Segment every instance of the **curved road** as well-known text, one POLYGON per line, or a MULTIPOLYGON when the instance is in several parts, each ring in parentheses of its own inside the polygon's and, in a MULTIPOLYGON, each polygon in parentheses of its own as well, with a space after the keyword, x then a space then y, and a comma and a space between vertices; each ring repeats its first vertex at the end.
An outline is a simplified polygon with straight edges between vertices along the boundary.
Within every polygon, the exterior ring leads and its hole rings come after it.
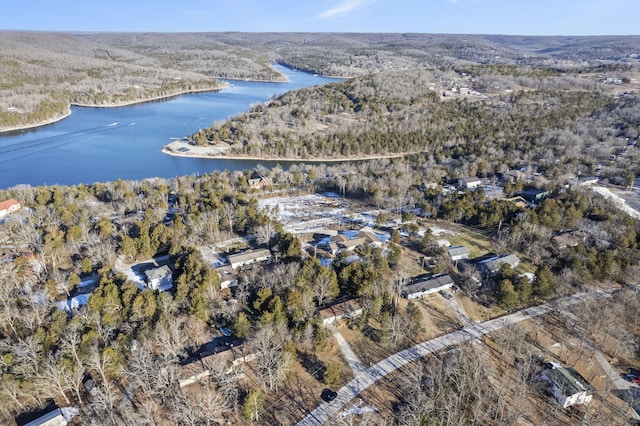
MULTIPOLYGON (((413 346, 388 357, 369 368, 356 370, 356 377, 338 391, 338 396, 331 402, 321 404, 299 422, 297 426, 321 425, 326 423, 351 400, 377 381, 401 367, 422 357, 441 351, 446 348, 472 340, 510 325, 553 311, 554 307, 546 304, 528 308, 506 316, 466 326, 462 329, 413 346)), ((580 302, 599 294, 606 294, 603 292, 595 292, 591 293, 580 293, 557 300, 554 304, 556 309, 566 307, 580 302)))

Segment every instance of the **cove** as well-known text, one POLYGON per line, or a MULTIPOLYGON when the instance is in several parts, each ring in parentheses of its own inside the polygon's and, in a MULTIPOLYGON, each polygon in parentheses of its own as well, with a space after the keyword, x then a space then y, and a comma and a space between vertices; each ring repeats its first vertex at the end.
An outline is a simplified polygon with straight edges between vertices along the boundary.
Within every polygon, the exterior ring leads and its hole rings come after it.
POLYGON ((70 116, 53 124, 0 136, 0 190, 23 184, 34 186, 59 184, 64 185, 89 184, 123 179, 132 180, 155 177, 169 178, 181 175, 210 173, 219 170, 242 170, 252 168, 259 164, 269 167, 275 165, 275 161, 188 158, 170 156, 161 152, 161 148, 174 139, 187 136, 220 120, 224 120, 249 109, 251 104, 264 102, 274 96, 291 90, 342 80, 314 75, 277 65, 272 65, 290 80, 284 83, 228 81, 229 86, 219 91, 187 94, 163 100, 111 108, 96 108, 74 107, 70 116))

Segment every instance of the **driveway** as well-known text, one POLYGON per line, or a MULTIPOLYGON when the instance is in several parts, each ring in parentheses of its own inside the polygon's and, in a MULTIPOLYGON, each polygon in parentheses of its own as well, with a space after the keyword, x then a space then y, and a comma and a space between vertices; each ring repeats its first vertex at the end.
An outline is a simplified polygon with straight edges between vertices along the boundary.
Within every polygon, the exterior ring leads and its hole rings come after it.
MULTIPOLYGON (((354 370, 356 377, 338 391, 338 395, 333 401, 321 404, 298 423, 299 426, 320 425, 327 423, 351 400, 372 385, 397 369, 413 361, 431 354, 439 352, 449 347, 458 345, 472 340, 510 325, 551 312, 554 308, 550 305, 543 304, 533 307, 502 317, 479 323, 467 325, 462 329, 419 344, 396 353, 381 361, 372 367, 354 370)), ((558 309, 578 303, 594 296, 594 293, 581 293, 560 299, 554 303, 558 309)))

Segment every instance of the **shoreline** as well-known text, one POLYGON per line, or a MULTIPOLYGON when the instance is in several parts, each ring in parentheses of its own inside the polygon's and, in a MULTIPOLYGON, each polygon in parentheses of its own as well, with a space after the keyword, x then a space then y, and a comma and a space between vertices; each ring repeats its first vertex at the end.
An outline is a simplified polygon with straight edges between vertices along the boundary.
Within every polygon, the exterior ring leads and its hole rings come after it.
POLYGON ((61 121, 67 118, 71 115, 71 104, 68 104, 66 110, 62 116, 48 119, 43 121, 39 123, 30 124, 21 126, 16 126, 5 129, 0 129, 0 137, 2 137, 4 133, 19 132, 19 131, 28 130, 56 123, 56 122, 61 121))
MULTIPOLYGON (((67 104, 67 109, 64 114, 59 117, 47 119, 41 122, 0 129, 0 138, 6 133, 16 132, 33 129, 49 125, 63 120, 71 115, 71 107, 74 106, 86 108, 114 108, 123 107, 168 99, 182 95, 198 93, 220 91, 230 86, 221 80, 236 81, 240 81, 264 83, 286 83, 291 80, 283 73, 284 80, 246 79, 219 77, 212 77, 220 82, 220 85, 214 88, 187 90, 168 95, 158 96, 146 99, 102 105, 75 103, 71 102, 67 104)), ((315 74, 324 78, 349 79, 350 77, 329 76, 320 74, 315 74)), ((297 71, 308 72, 302 70, 297 71)), ((202 158, 210 158, 206 156, 202 158)))
POLYGON ((180 96, 182 95, 199 93, 220 91, 229 86, 228 84, 222 84, 215 88, 198 89, 182 91, 174 94, 160 96, 134 101, 127 101, 122 103, 114 104, 99 105, 75 103, 69 102, 65 112, 62 116, 48 119, 38 123, 28 124, 21 126, 16 126, 4 129, 0 129, 0 138, 5 133, 17 132, 24 130, 28 130, 56 123, 70 116, 72 112, 71 109, 72 106, 86 108, 116 108, 123 107, 150 102, 154 102, 180 96))
POLYGON ((182 141, 174 141, 164 146, 161 150, 164 154, 176 157, 194 158, 220 160, 239 160, 281 162, 319 163, 361 161, 401 158, 422 153, 423 152, 412 152, 366 156, 342 158, 313 158, 277 157, 269 157, 249 156, 234 154, 227 154, 230 148, 224 147, 213 147, 209 146, 203 147, 191 145, 182 141), (178 151, 185 148, 189 151, 178 151))
POLYGON ((183 91, 173 94, 157 96, 141 100, 127 101, 120 103, 115 103, 102 105, 74 103, 70 103, 70 106, 74 106, 86 108, 114 108, 123 107, 150 102, 154 102, 168 99, 187 94, 191 94, 207 92, 213 92, 222 90, 230 86, 227 84, 222 84, 215 88, 196 89, 183 91))

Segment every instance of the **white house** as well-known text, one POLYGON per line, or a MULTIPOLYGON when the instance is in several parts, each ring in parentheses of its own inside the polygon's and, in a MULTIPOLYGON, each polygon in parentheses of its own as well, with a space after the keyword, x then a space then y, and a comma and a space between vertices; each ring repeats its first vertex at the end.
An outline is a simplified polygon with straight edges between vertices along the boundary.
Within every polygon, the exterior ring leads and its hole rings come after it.
POLYGON ((21 207, 21 203, 14 199, 9 199, 2 202, 0 202, 0 217, 3 217, 16 211, 20 209, 21 207))
POLYGON ((573 405, 589 403, 592 399, 592 387, 574 368, 564 368, 560 367, 544 371, 540 377, 544 380, 549 383, 551 392, 564 409, 573 405))
POLYGON ((481 182, 482 183, 480 179, 476 177, 467 177, 463 178, 458 179, 458 186, 461 188, 469 190, 474 189, 481 186, 481 182))
POLYGON ((468 259, 470 254, 469 250, 466 247, 462 246, 451 246, 447 248, 448 253, 451 258, 452 261, 456 261, 464 259, 468 259))
POLYGON ((439 274, 426 277, 423 276, 417 277, 409 284, 405 286, 401 293, 402 297, 409 299, 413 299, 422 297, 426 295, 450 288, 455 284, 455 283, 449 274, 439 274))
POLYGON ((150 269, 144 272, 147 279, 147 287, 153 290, 164 291, 169 289, 173 286, 172 277, 172 270, 167 266, 165 265, 158 268, 150 269))
POLYGON ((216 270, 220 278, 220 283, 221 289, 236 287, 238 284, 238 277, 232 267, 227 265, 216 268, 216 270))
POLYGON ((259 249, 257 250, 249 250, 242 253, 235 254, 227 256, 228 261, 233 269, 237 269, 243 266, 249 265, 254 263, 265 262, 271 260, 271 253, 269 249, 259 249))

